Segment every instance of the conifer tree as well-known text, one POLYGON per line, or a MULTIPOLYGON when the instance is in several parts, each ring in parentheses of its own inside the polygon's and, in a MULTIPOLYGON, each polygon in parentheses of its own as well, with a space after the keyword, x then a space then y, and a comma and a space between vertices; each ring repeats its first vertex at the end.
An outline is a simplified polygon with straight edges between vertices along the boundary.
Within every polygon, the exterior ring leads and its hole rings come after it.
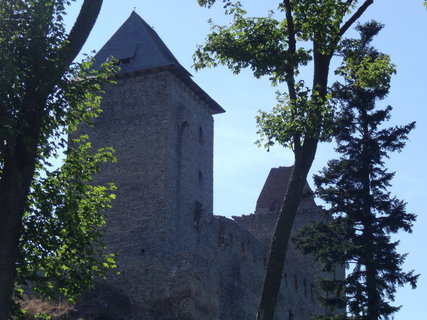
MULTIPOLYGON (((347 310, 348 315, 356 319, 370 320, 387 319, 401 307, 390 305, 394 298, 396 287, 408 284, 415 288, 418 275, 401 270, 406 254, 397 253, 398 241, 392 240, 391 235, 400 231, 410 232, 416 216, 406 211, 404 202, 391 195, 389 189, 394 173, 388 171, 385 164, 390 152, 402 151, 410 131, 416 126, 414 122, 405 125, 385 128, 383 124, 390 118, 392 107, 376 108, 376 102, 386 97, 389 92, 391 75, 396 71, 388 56, 381 53, 371 46, 372 39, 382 28, 381 24, 373 21, 357 27, 361 39, 348 39, 343 41, 339 51, 343 58, 343 63, 336 73, 345 79, 344 84, 336 83, 332 89, 333 95, 340 106, 340 110, 337 114, 335 130, 336 150, 340 155, 339 159, 329 161, 328 166, 314 177, 318 195, 330 206, 326 212, 327 220, 303 229, 294 241, 306 253, 312 253, 323 266, 325 271, 333 271, 337 266, 344 265, 348 268, 344 279, 324 279, 319 281, 321 291, 325 293, 321 298, 329 309, 347 310)), ((322 316, 317 319, 346 319, 345 313, 333 316, 322 316)))
POLYGON ((195 70, 223 64, 237 74, 244 68, 250 68, 256 78, 268 76, 273 85, 284 85, 286 91, 279 91, 277 106, 270 112, 260 112, 257 121, 260 136, 259 145, 268 148, 275 144, 291 148, 294 154, 294 162, 286 193, 281 206, 270 248, 256 320, 273 320, 286 258, 287 247, 306 181, 307 176, 315 157, 318 143, 330 139, 331 111, 332 107, 329 103, 328 86, 330 64, 339 43, 347 31, 365 12, 374 0, 357 1, 325 0, 320 1, 304 0, 278 0, 278 12, 270 11, 266 17, 249 17, 239 0, 198 0, 199 4, 210 7, 216 2, 223 2, 225 13, 233 19, 229 25, 223 26, 212 24, 211 33, 207 36, 205 45, 199 47, 195 54, 195 70), (313 73, 311 87, 299 76, 301 71, 311 60, 313 73))

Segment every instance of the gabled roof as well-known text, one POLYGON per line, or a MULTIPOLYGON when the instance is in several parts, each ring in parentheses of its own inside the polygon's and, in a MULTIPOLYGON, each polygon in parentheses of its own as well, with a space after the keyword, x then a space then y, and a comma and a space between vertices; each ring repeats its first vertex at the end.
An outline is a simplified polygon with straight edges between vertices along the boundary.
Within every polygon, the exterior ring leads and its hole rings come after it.
POLYGON ((225 112, 223 108, 218 104, 191 79, 191 75, 178 61, 153 29, 136 13, 132 12, 130 16, 114 34, 94 57, 94 68, 99 69, 101 64, 105 62, 112 57, 119 60, 120 69, 118 76, 156 69, 162 69, 166 68, 170 69, 174 72, 203 100, 211 107, 213 114, 225 112))

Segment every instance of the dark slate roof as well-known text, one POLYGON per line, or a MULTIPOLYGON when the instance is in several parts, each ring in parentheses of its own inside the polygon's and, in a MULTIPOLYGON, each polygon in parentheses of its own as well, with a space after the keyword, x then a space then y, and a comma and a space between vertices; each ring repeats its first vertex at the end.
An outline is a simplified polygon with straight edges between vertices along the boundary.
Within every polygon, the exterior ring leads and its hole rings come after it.
POLYGON ((120 63, 122 73, 137 71, 141 70, 161 67, 171 65, 175 65, 188 75, 190 75, 180 64, 154 30, 136 13, 132 12, 128 19, 122 25, 95 56, 95 68, 99 67, 100 64, 105 62, 109 58, 113 56, 120 61, 130 59, 130 63, 120 63))
POLYGON ((119 62, 121 69, 117 76, 156 69, 162 69, 167 68, 173 71, 201 98, 209 105, 214 113, 221 113, 226 111, 218 104, 191 79, 191 75, 178 61, 153 29, 136 13, 133 11, 129 17, 94 57, 95 61, 94 68, 99 69, 100 65, 105 62, 111 57, 116 58, 119 62))
MULTIPOLYGON (((283 202, 293 168, 293 166, 288 167, 284 167, 272 168, 267 178, 256 204, 256 209, 267 209, 273 212, 279 210, 283 202)), ((305 190, 302 197, 308 196, 311 198, 312 194, 313 194, 306 181, 305 190)))

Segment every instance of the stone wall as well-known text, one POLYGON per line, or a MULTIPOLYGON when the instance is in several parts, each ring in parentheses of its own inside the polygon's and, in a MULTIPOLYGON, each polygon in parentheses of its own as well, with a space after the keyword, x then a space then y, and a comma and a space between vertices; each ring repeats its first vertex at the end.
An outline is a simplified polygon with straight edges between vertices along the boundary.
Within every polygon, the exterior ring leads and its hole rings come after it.
MULTIPOLYGON (((315 262, 311 256, 304 255, 297 250, 291 241, 287 251, 286 262, 282 281, 276 318, 279 319, 287 319, 291 313, 291 319, 300 320, 309 319, 312 314, 324 314, 325 310, 316 300, 315 296, 316 278, 322 273, 319 264, 315 262)), ((254 214, 237 217, 233 217, 236 222, 251 233, 267 248, 271 242, 278 216, 278 211, 260 210, 254 214)), ((296 218, 291 237, 295 235, 295 231, 310 221, 320 219, 320 214, 319 210, 316 206, 311 206, 311 201, 302 201, 301 205, 296 218)))
MULTIPOLYGON (((255 214, 231 219, 212 215, 213 191, 213 126, 212 112, 193 90, 188 87, 176 73, 163 69, 120 78, 115 85, 107 86, 103 102, 105 110, 95 122, 95 129, 87 129, 95 147, 112 146, 116 151, 118 163, 107 165, 97 179, 101 182, 114 182, 117 186, 117 198, 107 217, 107 231, 105 240, 109 250, 117 253, 119 275, 113 275, 85 297, 82 308, 94 318, 101 313, 104 319, 185 320, 235 320, 254 319, 260 294, 269 243, 277 218, 277 211, 257 209, 255 214)), ((312 313, 324 311, 315 301, 313 294, 314 278, 320 271, 309 257, 304 257, 291 248, 289 252, 289 262, 285 268, 276 319, 307 320, 312 313)), ((301 226, 318 215, 317 208, 310 197, 302 204, 296 225, 301 226)))

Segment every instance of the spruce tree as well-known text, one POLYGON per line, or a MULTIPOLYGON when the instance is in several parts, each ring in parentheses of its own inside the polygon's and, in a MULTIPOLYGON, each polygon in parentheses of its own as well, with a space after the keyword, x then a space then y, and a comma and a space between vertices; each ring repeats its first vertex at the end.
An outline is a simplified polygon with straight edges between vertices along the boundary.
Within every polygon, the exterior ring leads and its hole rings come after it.
POLYGON ((389 92, 391 75, 396 71, 388 56, 379 52, 371 46, 372 39, 383 28, 381 24, 373 21, 357 27, 361 39, 347 39, 342 42, 340 51, 344 61, 335 73, 344 78, 344 83, 335 83, 332 88, 332 95, 341 108, 337 113, 334 132, 339 158, 328 162, 327 167, 314 177, 318 196, 328 204, 329 209, 325 211, 326 220, 302 230, 295 240, 297 245, 306 253, 312 253, 322 265, 325 271, 333 271, 339 266, 345 265, 347 271, 344 279, 323 279, 319 281, 320 298, 330 310, 342 310, 340 315, 321 316, 317 319, 359 319, 368 320, 387 319, 401 307, 390 304, 394 299, 397 286, 408 284, 415 288, 418 276, 412 271, 406 272, 401 269, 406 256, 397 252, 398 241, 393 240, 391 235, 400 231, 410 232, 416 216, 406 211, 404 202, 391 195, 389 189, 394 173, 387 170, 385 162, 391 152, 401 151, 404 146, 410 132, 415 126, 414 122, 401 126, 385 127, 383 123, 389 120, 392 109, 390 106, 383 108, 376 107, 376 102, 385 98, 389 92))
POLYGON ((237 74, 245 68, 251 69, 256 79, 267 75, 273 86, 284 85, 286 91, 280 91, 277 97, 278 103, 270 112, 261 111, 257 119, 260 137, 258 144, 268 149, 275 144, 291 148, 294 154, 294 163, 287 190, 281 206, 270 248, 256 320, 273 320, 281 283, 291 232, 305 186, 307 177, 316 154, 318 143, 330 139, 330 107, 328 103, 328 80, 331 60, 336 53, 338 44, 348 30, 366 11, 375 0, 352 1, 332 0, 313 1, 309 0, 277 0, 277 11, 271 11, 264 17, 250 17, 243 8, 241 1, 231 0, 198 0, 199 4, 210 7, 216 2, 222 2, 226 13, 231 19, 230 25, 221 26, 212 24, 211 33, 207 36, 205 44, 197 49, 194 56, 196 70, 223 64, 237 74), (312 71, 312 83, 310 88, 299 72, 311 61, 312 71))

